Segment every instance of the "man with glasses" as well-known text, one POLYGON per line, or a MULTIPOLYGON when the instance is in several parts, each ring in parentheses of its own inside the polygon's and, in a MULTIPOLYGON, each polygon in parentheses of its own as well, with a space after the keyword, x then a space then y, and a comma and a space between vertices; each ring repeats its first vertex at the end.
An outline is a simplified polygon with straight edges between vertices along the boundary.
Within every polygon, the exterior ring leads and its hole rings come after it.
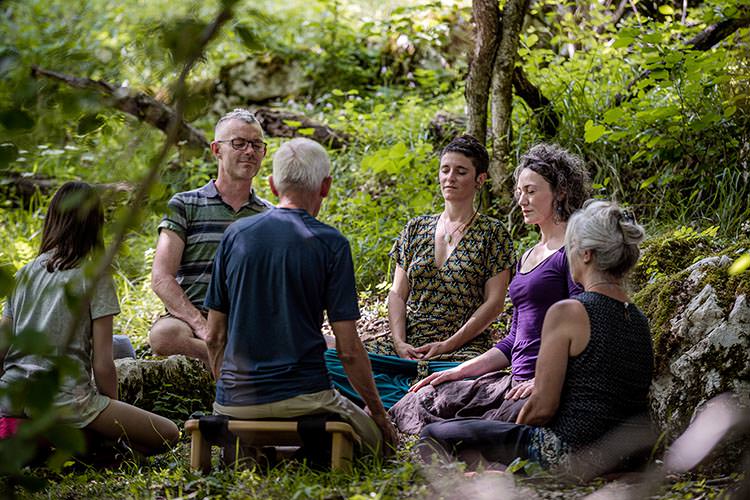
POLYGON ((206 311, 203 304, 211 276, 214 255, 225 230, 231 223, 241 218, 256 215, 272 207, 269 202, 257 196, 252 187, 253 178, 257 175, 266 152, 262 128, 253 114, 246 109, 235 109, 218 120, 215 129, 215 139, 211 144, 211 150, 218 163, 218 176, 201 188, 175 194, 168 204, 168 212, 158 227, 159 233, 152 270, 152 289, 165 305, 167 311, 155 321, 149 334, 149 342, 154 353, 160 355, 182 354, 200 359, 208 365, 208 355, 205 340, 207 333, 206 311))

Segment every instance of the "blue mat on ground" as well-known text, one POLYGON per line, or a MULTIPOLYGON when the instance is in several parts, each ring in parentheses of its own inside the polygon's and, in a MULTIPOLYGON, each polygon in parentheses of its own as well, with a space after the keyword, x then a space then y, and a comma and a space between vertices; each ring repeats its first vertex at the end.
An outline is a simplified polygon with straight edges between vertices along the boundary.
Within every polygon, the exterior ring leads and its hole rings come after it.
MULTIPOLYGON (((407 393, 410 386, 415 382, 418 375, 418 361, 410 360, 394 356, 388 356, 368 353, 372 368, 375 382, 385 409, 389 409, 407 393)), ((350 383, 335 349, 328 349, 325 353, 325 361, 334 386, 339 392, 363 408, 364 403, 350 383)), ((428 373, 438 372, 452 368, 461 364, 457 362, 441 361, 428 361, 428 373)))

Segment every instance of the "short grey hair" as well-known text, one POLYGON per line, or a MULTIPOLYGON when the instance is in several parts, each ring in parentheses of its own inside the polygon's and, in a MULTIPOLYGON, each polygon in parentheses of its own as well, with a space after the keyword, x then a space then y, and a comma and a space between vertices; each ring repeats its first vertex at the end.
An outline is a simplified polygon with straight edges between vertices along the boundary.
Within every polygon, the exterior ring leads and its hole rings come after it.
POLYGON ((295 138, 283 144, 273 156, 273 180, 278 191, 282 193, 291 190, 310 192, 319 190, 324 179, 330 175, 330 160, 326 151, 318 142, 305 138, 295 138))
POLYGON ((574 213, 569 219, 565 237, 565 247, 572 252, 592 251, 596 268, 600 271, 616 278, 621 278, 636 264, 640 256, 639 245, 645 237, 644 228, 638 224, 629 209, 623 209, 617 203, 603 200, 587 200, 582 209, 574 213))
POLYGON ((257 124, 260 129, 262 134, 262 128, 259 122, 254 114, 250 111, 246 109, 242 108, 235 108, 235 109, 227 113, 220 118, 217 122, 215 128, 215 135, 217 134, 221 125, 226 122, 232 120, 237 120, 242 121, 249 124, 257 124))

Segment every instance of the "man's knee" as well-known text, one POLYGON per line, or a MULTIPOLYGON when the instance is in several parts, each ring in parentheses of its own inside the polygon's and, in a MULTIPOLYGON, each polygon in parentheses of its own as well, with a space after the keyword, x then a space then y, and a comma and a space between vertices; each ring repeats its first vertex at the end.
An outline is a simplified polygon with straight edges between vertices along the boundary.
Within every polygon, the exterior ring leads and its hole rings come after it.
POLYGON ((181 337, 186 339, 194 337, 192 330, 188 324, 176 318, 170 317, 164 317, 159 319, 153 324, 149 334, 149 344, 153 352, 158 355, 165 355, 172 354, 181 337))

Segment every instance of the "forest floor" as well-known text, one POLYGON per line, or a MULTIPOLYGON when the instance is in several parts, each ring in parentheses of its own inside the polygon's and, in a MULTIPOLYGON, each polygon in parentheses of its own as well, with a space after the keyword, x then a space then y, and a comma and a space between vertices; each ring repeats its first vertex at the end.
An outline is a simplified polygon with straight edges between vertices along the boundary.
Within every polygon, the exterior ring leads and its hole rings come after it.
MULTIPOLYGON (((116 499, 126 498, 143 499, 213 498, 346 499, 358 500, 400 498, 433 499, 598 499, 723 499, 738 498, 737 491, 743 478, 737 474, 710 478, 697 476, 669 477, 656 481, 643 475, 633 475, 616 478, 600 478, 582 483, 570 483, 544 473, 481 473, 471 477, 466 476, 461 465, 453 464, 437 467, 426 467, 420 464, 407 445, 398 452, 397 456, 383 463, 366 458, 359 460, 351 473, 314 471, 299 462, 284 462, 273 469, 223 470, 217 468, 206 476, 189 470, 189 442, 184 437, 180 444, 170 453, 149 459, 136 460, 131 457, 108 467, 91 468, 79 462, 71 462, 58 473, 39 469, 31 471, 46 482, 37 492, 16 490, 19 498, 64 500, 81 498, 116 499)), ((10 497, 10 491, 0 481, 0 498, 10 497)), ((216 451, 214 464, 219 461, 216 451)))
MULTIPOLYGON (((343 499, 359 500, 401 498, 430 499, 595 499, 645 499, 666 500, 689 499, 738 499, 744 478, 743 474, 663 476, 658 473, 658 461, 650 473, 632 474, 572 482, 544 472, 533 464, 517 464, 513 472, 499 473, 486 472, 468 476, 460 463, 426 467, 412 450, 414 438, 405 438, 394 457, 381 462, 367 457, 359 459, 351 472, 316 471, 298 462, 286 461, 270 469, 224 470, 219 467, 218 449, 214 449, 214 470, 206 475, 191 471, 189 465, 190 445, 188 436, 184 434, 179 444, 169 453, 146 459, 126 453, 109 459, 107 465, 91 466, 72 459, 57 473, 41 467, 27 469, 27 477, 38 481, 37 487, 30 489, 13 488, 0 477, 0 498, 47 499, 65 500, 82 498, 115 499, 125 498, 142 499, 214 498, 343 499)), ((358 328, 364 340, 388 334, 385 300, 371 297, 365 300, 358 328)), ((150 349, 137 338, 139 357, 150 353, 150 349)), ((503 323, 509 319, 502 315, 495 330, 504 331, 503 323)))

